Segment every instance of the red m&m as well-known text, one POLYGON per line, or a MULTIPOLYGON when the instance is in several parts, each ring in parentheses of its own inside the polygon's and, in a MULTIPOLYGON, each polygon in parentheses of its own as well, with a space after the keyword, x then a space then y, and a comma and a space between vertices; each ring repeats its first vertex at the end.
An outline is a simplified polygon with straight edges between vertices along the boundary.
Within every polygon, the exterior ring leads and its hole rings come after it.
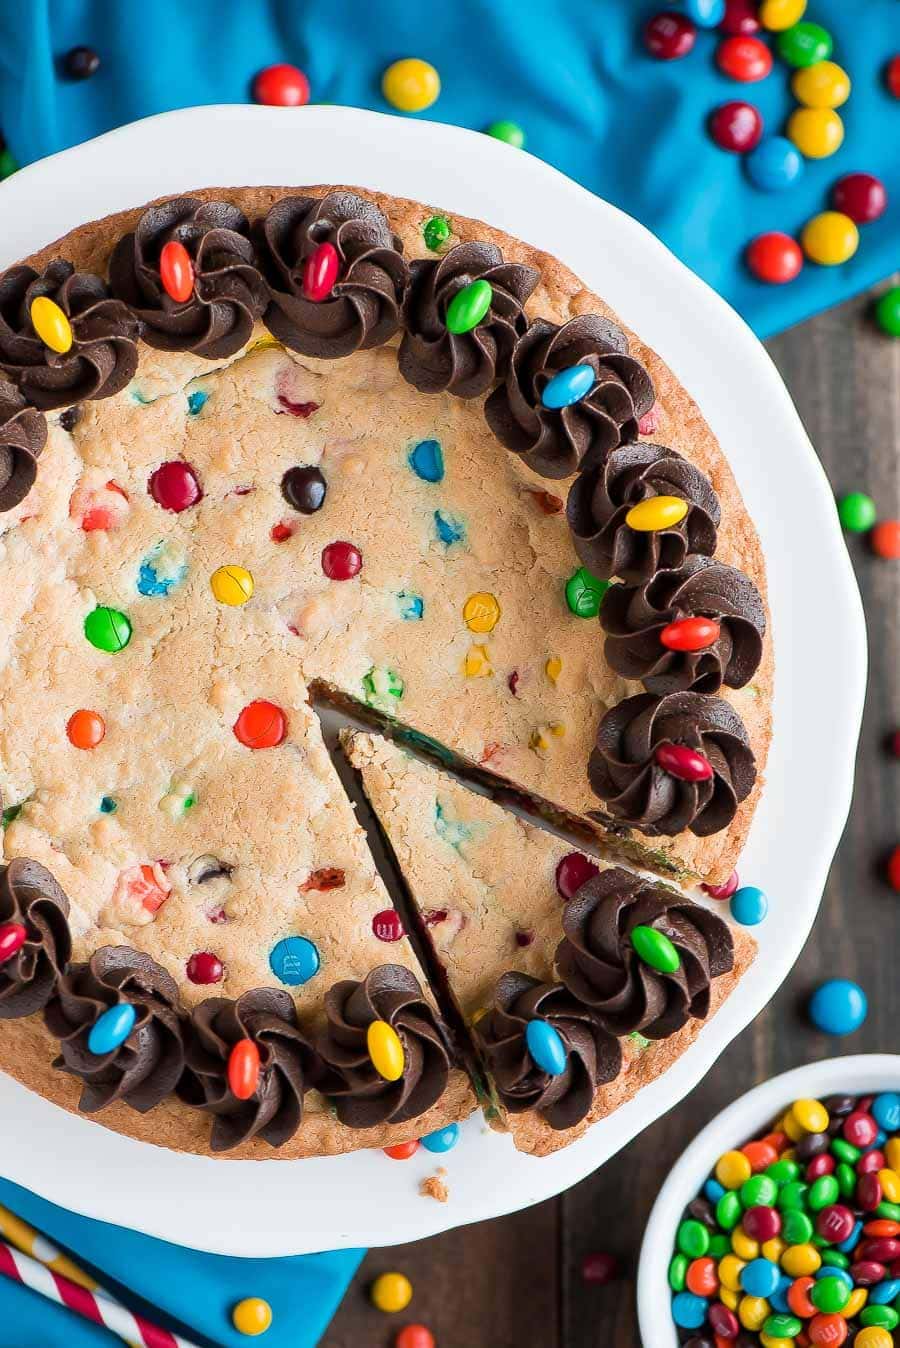
POLYGON ((846 215, 857 224, 871 223, 882 216, 887 206, 887 193, 881 180, 868 173, 854 172, 839 179, 832 189, 832 203, 833 209, 846 215))
POLYGON ((265 68, 258 73, 253 83, 253 97, 257 103, 272 106, 302 106, 309 102, 310 89, 307 77, 299 68, 287 63, 279 63, 265 68))
POLYGON ((760 280, 774 284, 784 284, 794 279, 802 269, 803 254, 799 244, 787 234, 775 231, 757 236, 747 248, 746 259, 749 269, 760 280))
POLYGON ((183 244, 176 240, 171 240, 162 247, 159 263, 160 278, 165 291, 176 303, 184 303, 192 296, 194 281, 194 268, 189 254, 183 244))
POLYGON ((737 870, 733 870, 727 881, 721 885, 714 885, 704 884, 700 887, 711 897, 718 900, 727 900, 734 894, 739 886, 739 878, 737 870))
POLYGON ((900 99, 900 53, 890 59, 885 69, 885 82, 890 93, 896 98, 900 99))
POLYGON ((221 960, 213 953, 206 951, 193 953, 187 963, 186 970, 188 979, 195 984, 202 985, 218 983, 222 980, 224 973, 224 967, 221 960))
POLYGON ((571 852, 562 857, 556 868, 556 887, 563 900, 570 900, 582 885, 599 873, 599 867, 580 852, 571 852))
POLYGON ((726 0, 725 14, 719 27, 721 32, 731 36, 751 36, 759 32, 760 24, 755 0, 726 0))
POLYGON ((278 746, 284 741, 287 729, 285 714, 276 704, 266 700, 256 700, 244 706, 233 726, 233 732, 241 744, 251 749, 264 749, 278 746))
POLYGON ((27 930, 23 924, 11 922, 0 925, 0 964, 4 963, 14 956, 24 944, 27 936, 27 930))
POLYGON ((379 912, 372 918, 372 931, 376 938, 384 942, 392 943, 401 939, 405 935, 401 919, 394 909, 387 909, 379 912))
POLYGON ((339 258, 336 248, 328 241, 320 243, 304 264, 302 289, 304 297, 313 302, 321 302, 330 295, 339 272, 339 258))
POLYGON ((703 754, 685 745, 662 742, 656 748, 654 758, 657 765, 670 775, 680 780, 693 783, 710 780, 713 775, 713 767, 703 754))
POLYGON ((154 501, 164 509, 179 513, 196 504, 202 497, 202 490, 196 474, 191 465, 181 460, 173 460, 162 463, 149 478, 148 489, 154 501))
POLYGON ((751 104, 737 100, 722 104, 712 112, 709 121, 710 134, 715 143, 725 150, 738 153, 742 153, 752 150, 760 141, 763 130, 763 122, 759 111, 751 104))
POLYGON ((656 58, 662 60, 678 59, 687 55, 692 49, 696 40, 696 27, 690 19, 677 13, 661 13, 652 17, 647 23, 644 30, 644 40, 647 50, 656 58))
POLYGON ((260 1055, 257 1046, 251 1039, 245 1038, 235 1043, 229 1055, 227 1066, 227 1078, 229 1089, 238 1100, 249 1100, 257 1089, 260 1072, 260 1055))
POLYGON ((716 53, 716 62, 719 68, 724 74, 737 81, 746 83, 757 82, 765 78, 771 71, 773 63, 772 53, 766 44, 757 38, 750 36, 732 36, 726 38, 719 46, 716 53))
POLYGON ((660 643, 668 649, 680 652, 695 652, 708 648, 716 642, 720 635, 720 624, 714 620, 702 617, 692 617, 678 620, 666 625, 660 633, 660 643))
POLYGON ((360 552, 353 544, 343 541, 338 541, 328 544, 322 551, 321 562, 323 571, 330 580, 343 581, 353 578, 359 573, 362 567, 362 557, 360 552))

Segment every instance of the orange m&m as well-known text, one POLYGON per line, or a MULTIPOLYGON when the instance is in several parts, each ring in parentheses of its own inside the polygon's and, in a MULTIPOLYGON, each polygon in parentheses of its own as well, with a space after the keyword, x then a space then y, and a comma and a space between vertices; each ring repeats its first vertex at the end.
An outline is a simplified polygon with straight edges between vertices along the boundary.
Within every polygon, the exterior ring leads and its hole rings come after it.
POLYGON ((190 256, 182 243, 171 239, 161 249, 159 264, 160 278, 164 289, 169 297, 178 303, 183 303, 190 299, 194 284, 194 269, 190 256))
POLYGON ((233 1095, 240 1100, 249 1100, 257 1089, 260 1071, 260 1057, 258 1048, 252 1040, 246 1038, 237 1041, 230 1052, 227 1067, 227 1078, 229 1087, 233 1095))
POLYGON ((99 745, 105 736, 106 728, 103 717, 95 711, 84 709, 79 709, 70 716, 66 728, 67 737, 74 747, 85 750, 93 749, 99 745))
POLYGON ((870 536, 871 546, 877 555, 886 559, 900 559, 900 520, 886 520, 876 525, 872 530, 870 536))
POLYGON ((704 617, 692 617, 678 620, 667 624, 660 633, 660 643, 668 649, 681 652, 694 652, 709 648, 720 636, 720 626, 718 622, 704 617))
POLYGON ((275 747, 282 743, 286 735, 286 720, 284 712, 275 704, 266 700, 256 700, 244 706, 233 726, 234 734, 241 744, 251 749, 261 749, 275 747))
POLYGON ((397 1144, 383 1149, 385 1155, 394 1160, 404 1160, 409 1159, 415 1154, 418 1149, 419 1145, 418 1139, 413 1139, 407 1142, 397 1144))

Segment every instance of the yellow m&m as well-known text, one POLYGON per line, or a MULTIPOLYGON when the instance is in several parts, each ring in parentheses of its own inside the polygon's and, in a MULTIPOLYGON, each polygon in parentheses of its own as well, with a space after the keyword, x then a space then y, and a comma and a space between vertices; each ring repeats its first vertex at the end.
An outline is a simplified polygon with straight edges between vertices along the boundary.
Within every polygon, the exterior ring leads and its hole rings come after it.
POLYGON ((822 1260, 819 1252, 812 1244, 800 1244, 787 1247, 781 1259, 781 1268, 792 1277, 813 1276, 821 1266, 822 1260))
POLYGON ((771 1312, 769 1303, 765 1298, 747 1295, 742 1298, 738 1307, 738 1317, 742 1326, 749 1330, 759 1330, 771 1312))
POLYGON ((396 1031, 386 1021, 376 1020, 369 1025, 367 1032, 367 1050, 374 1068, 383 1079, 389 1082, 398 1081, 403 1075, 405 1059, 402 1043, 396 1031))
POLYGON ((218 568, 211 576, 210 583, 213 595, 217 601, 228 606, 236 607, 241 606, 249 600, 254 591, 254 582, 251 573, 243 567, 236 565, 226 565, 218 568))
POLYGON ((790 1113, 803 1130, 808 1133, 822 1133, 827 1129, 829 1122, 829 1113, 820 1102, 814 1099, 802 1099, 794 1102, 790 1113))
POLYGON ((868 1299, 868 1288, 856 1287, 851 1293, 849 1298, 841 1313, 845 1319, 850 1319, 861 1311, 864 1307, 868 1299))
POLYGON ((672 496, 655 496, 640 502, 628 511, 625 522, 633 530, 643 532, 659 531, 677 525, 688 513, 688 503, 681 498, 672 496))
POLYGON ((879 1326, 866 1326, 856 1335, 853 1341, 853 1348, 893 1348, 894 1340, 890 1332, 879 1326))
POLYGON ((734 1254, 727 1254, 718 1262, 717 1271, 720 1282, 723 1288, 737 1292, 741 1289, 740 1274, 747 1263, 734 1254))
POLYGON ((751 1176, 752 1168, 749 1159, 740 1151, 732 1150, 719 1157, 715 1167, 715 1178, 725 1188, 729 1190, 739 1189, 751 1176))
POLYGON ((844 126, 839 114, 830 108, 800 107, 792 113, 787 124, 787 136, 805 157, 815 159, 829 157, 839 149, 844 139, 844 126))
POLYGON ((848 100, 851 90, 851 81, 846 71, 835 62, 824 60, 797 71, 793 76, 791 85, 793 93, 799 102, 812 109, 833 109, 841 106, 848 100))
POLYGON ((72 348, 73 338, 71 325, 67 316, 56 302, 45 296, 39 296, 31 303, 30 314, 31 322, 37 336, 51 350, 58 354, 65 354, 72 348))
POLYGON ((900 1176, 894 1169, 884 1168, 877 1172, 877 1177, 881 1186, 883 1198, 892 1203, 900 1203, 900 1176))
POLYGON ((486 634, 493 630, 500 618, 500 606, 495 596, 487 592, 478 592, 469 596, 463 607, 463 618, 470 631, 480 634, 486 634))
POLYGON ((900 1175, 900 1136, 889 1138, 884 1149, 889 1168, 900 1175))
POLYGON ((464 673, 467 678, 484 677, 489 677, 493 672, 488 651, 484 645, 472 645, 466 655, 464 661, 464 673))
POLYGON ((426 61, 416 58, 404 58, 393 63, 384 72, 382 78, 382 91, 386 100, 394 107, 404 112, 418 112, 431 106, 439 96, 441 87, 440 78, 436 69, 426 61))
POLYGON ((395 1272, 389 1272, 380 1275, 373 1283, 370 1292, 371 1299, 376 1308, 388 1313, 396 1313, 405 1309, 410 1303, 413 1293, 412 1283, 405 1275, 395 1272))
POLYGON ((782 31, 792 27, 802 18, 807 6, 807 0, 764 0, 759 10, 759 21, 764 28, 770 31, 782 31))
POLYGON ((258 1297, 250 1297, 242 1300, 235 1305, 232 1312, 232 1323, 238 1332, 247 1336, 257 1336, 267 1331, 272 1323, 272 1311, 268 1302, 258 1297))
POLYGON ((760 1252, 759 1243, 745 1233, 741 1227, 737 1227, 731 1234, 731 1243, 734 1253, 741 1259, 748 1262, 757 1258, 760 1252))
POLYGON ((839 265, 849 260, 856 253, 859 243, 859 234, 857 226, 849 216, 837 211, 824 211, 809 220, 801 233, 801 243, 805 254, 811 261, 824 266, 839 265))

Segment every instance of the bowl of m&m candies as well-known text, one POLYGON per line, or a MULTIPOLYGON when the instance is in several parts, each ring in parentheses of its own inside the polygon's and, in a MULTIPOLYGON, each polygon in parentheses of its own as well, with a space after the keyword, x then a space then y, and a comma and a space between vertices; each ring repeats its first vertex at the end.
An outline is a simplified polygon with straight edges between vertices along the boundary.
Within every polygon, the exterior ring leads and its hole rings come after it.
POLYGON ((638 1305, 643 1344, 658 1348, 895 1348, 900 1344, 900 1055, 866 1055, 816 1062, 763 1083, 722 1112, 695 1139, 668 1176, 654 1205, 642 1245, 638 1277, 638 1305))

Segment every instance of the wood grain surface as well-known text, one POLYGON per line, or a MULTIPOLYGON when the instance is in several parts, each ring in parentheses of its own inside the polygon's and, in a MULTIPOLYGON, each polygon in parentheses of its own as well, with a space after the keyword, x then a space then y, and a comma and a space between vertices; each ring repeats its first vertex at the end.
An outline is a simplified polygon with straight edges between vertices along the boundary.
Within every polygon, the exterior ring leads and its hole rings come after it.
MULTIPOLYGON (((900 948, 900 900, 884 881, 884 859, 900 839, 900 761, 886 752, 885 738, 900 721, 900 565, 873 557, 864 538, 849 539, 869 626, 870 674, 852 813, 830 874, 818 921, 792 974, 771 1003, 724 1054, 705 1081, 690 1096, 599 1171, 562 1196, 515 1215, 456 1230, 417 1244, 370 1252, 322 1343, 322 1348, 391 1348, 398 1328, 419 1321, 433 1330, 438 1348, 635 1348, 639 1345, 632 1274, 645 1222, 660 1184, 686 1143, 724 1106, 755 1083, 794 1066, 840 1053, 900 1050, 898 955, 900 948), (864 1027, 848 1039, 831 1040, 811 1029, 802 1012, 807 997, 818 981, 837 974, 858 980, 868 992, 871 1012, 864 1027), (414 1300, 405 1314, 387 1317, 370 1306, 366 1288, 379 1271, 403 1270, 414 1284, 414 1300), (580 1269, 584 1255, 599 1250, 613 1251, 623 1261, 623 1279, 603 1288, 583 1282, 580 1269)), ((768 344, 837 493, 860 488, 874 496, 881 517, 900 517, 900 342, 880 335, 870 322, 871 296, 864 296, 782 335, 768 344)), ((829 644, 843 640, 840 630, 821 633, 821 658, 827 661, 829 644)), ((789 907, 790 893, 771 898, 789 907)), ((777 453, 777 446, 764 445, 760 454, 777 453)))

